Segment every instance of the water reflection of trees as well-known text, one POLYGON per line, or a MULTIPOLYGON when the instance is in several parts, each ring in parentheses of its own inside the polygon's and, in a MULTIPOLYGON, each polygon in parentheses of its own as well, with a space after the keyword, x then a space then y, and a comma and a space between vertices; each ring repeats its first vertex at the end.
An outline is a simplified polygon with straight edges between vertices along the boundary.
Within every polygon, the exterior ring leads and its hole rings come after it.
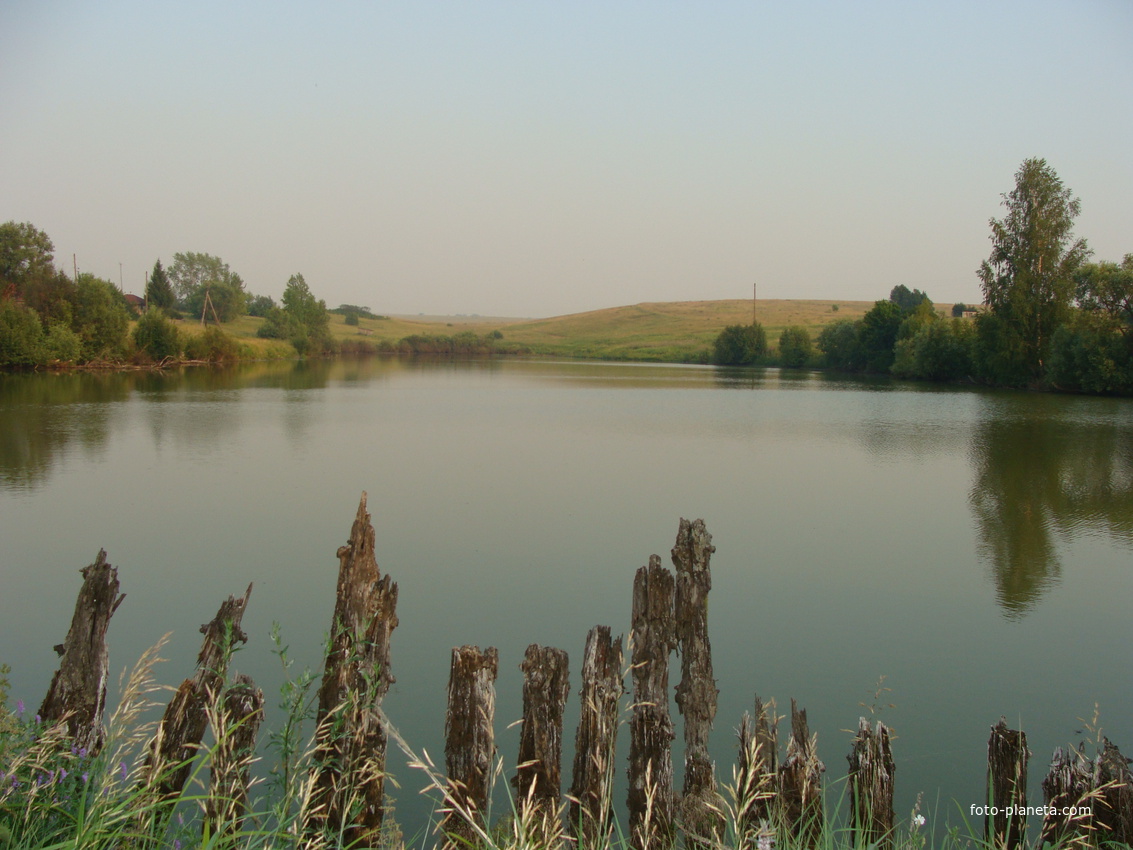
POLYGON ((981 556, 991 567, 999 603, 1008 617, 1023 617, 1061 576, 1062 568, 1057 546, 1084 534, 1100 534, 1133 546, 1133 424, 1129 421, 1127 403, 1116 401, 1025 397, 1014 402, 989 401, 972 443, 975 477, 970 502, 976 524, 981 556))
POLYGON ((305 398, 301 391, 325 388, 333 379, 357 383, 386 378, 398 364, 377 358, 368 360, 310 361, 243 364, 229 368, 192 368, 163 371, 36 373, 0 374, 0 489, 31 489, 44 483, 61 457, 76 445, 91 453, 102 451, 126 410, 122 403, 134 396, 147 402, 146 416, 155 445, 168 437, 191 443, 219 439, 244 421, 234 408, 204 416, 192 404, 173 413, 169 402, 215 401, 228 391, 230 400, 242 391, 262 388, 283 389, 288 401, 305 398))

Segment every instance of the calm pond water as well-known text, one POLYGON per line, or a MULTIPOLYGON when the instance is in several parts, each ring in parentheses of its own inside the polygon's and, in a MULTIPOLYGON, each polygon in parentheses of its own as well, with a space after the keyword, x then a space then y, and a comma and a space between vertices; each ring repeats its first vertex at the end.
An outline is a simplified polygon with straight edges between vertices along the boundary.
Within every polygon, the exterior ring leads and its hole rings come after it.
MULTIPOLYGON (((720 698, 713 748, 719 778, 730 779, 735 727, 755 695, 806 707, 831 781, 844 778, 851 730, 884 677, 881 718, 896 729, 898 805, 907 812, 919 792, 950 821, 982 798, 988 729, 1002 715, 1030 735, 1032 804, 1054 747, 1078 740, 1097 703, 1104 733, 1133 754, 1133 617, 1133 402, 855 380, 823 375, 701 367, 517 361, 442 363, 366 360, 149 375, 0 375, 0 660, 12 665, 13 696, 38 706, 56 665, 53 647, 66 634, 82 567, 104 546, 128 596, 111 624, 111 665, 117 673, 171 630, 159 677, 172 686, 191 673, 203 624, 225 597, 256 583, 244 625, 251 638, 235 665, 258 680, 274 709, 282 676, 268 636, 277 621, 299 667, 321 667, 320 647, 332 615, 338 547, 346 541, 361 491, 368 491, 381 568, 400 584, 399 627, 393 637, 394 685, 385 707, 408 740, 443 763, 443 722, 450 647, 468 643, 500 649, 496 738, 510 775, 518 744, 523 651, 532 642, 566 648, 572 659, 563 784, 569 785, 581 653, 587 629, 599 623, 627 632, 633 574, 655 552, 667 563, 680 517, 704 517, 716 545, 709 619, 720 698)), ((415 792, 424 783, 394 756, 399 816, 410 834, 423 827, 427 805, 415 792)))

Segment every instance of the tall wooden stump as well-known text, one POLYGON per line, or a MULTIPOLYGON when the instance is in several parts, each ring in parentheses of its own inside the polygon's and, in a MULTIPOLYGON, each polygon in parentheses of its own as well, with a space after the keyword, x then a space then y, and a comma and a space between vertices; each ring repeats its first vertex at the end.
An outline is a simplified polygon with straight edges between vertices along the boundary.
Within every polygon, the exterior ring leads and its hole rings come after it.
POLYGON ((596 847, 606 840, 612 825, 612 793, 619 705, 619 700, 624 691, 621 668, 623 661, 622 639, 612 640, 609 626, 595 626, 588 634, 583 658, 580 717, 577 732, 569 817, 581 847, 596 847))
POLYGON ((156 789, 161 798, 170 799, 180 794, 191 771, 191 761, 199 748, 208 724, 210 711, 219 703, 232 654, 238 644, 247 642, 247 635, 241 630, 241 619, 246 610, 252 587, 250 583, 243 598, 231 596, 221 604, 215 619, 199 628, 204 637, 194 675, 182 683, 166 708, 156 735, 150 743, 145 769, 146 783, 156 789))
POLYGON ((561 827, 559 820, 559 803, 561 791, 561 761, 564 706, 569 693, 569 670, 568 655, 564 650, 532 644, 527 648, 524 661, 520 666, 524 674, 523 697, 523 717, 519 748, 517 773, 513 779, 521 819, 540 831, 545 845, 560 833, 561 827))
POLYGON ((716 713, 718 692, 714 678, 707 622, 709 592, 711 588, 710 558, 715 549, 702 519, 690 522, 682 517, 675 545, 671 552, 672 562, 676 568, 675 605, 676 634, 682 661, 682 678, 676 689, 676 702, 684 720, 685 758, 681 816, 683 829, 689 839, 710 842, 720 836, 725 825, 722 801, 717 792, 713 764, 708 752, 709 737, 716 713))
POLYGON ((674 737, 673 723, 669 710, 669 656, 676 646, 674 611, 674 577, 662 566, 660 556, 652 555, 647 566, 639 568, 634 579, 631 624, 631 666, 634 688, 634 705, 630 728, 630 736, 628 809, 631 846, 639 850, 671 846, 674 838, 674 800, 671 744, 674 737))
POLYGON ((757 694, 754 700, 754 720, 746 711, 742 717, 739 732, 739 748, 737 778, 738 816, 742 846, 750 846, 755 836, 770 833, 775 816, 774 811, 778 789, 778 757, 777 722, 757 694))
POLYGON ((1009 850, 1024 846, 1027 821, 1024 812, 1027 802, 1027 766, 1030 753, 1026 744, 1026 735, 1023 731, 1009 729, 1002 718, 991 730, 988 745, 988 771, 987 794, 991 809, 985 819, 985 840, 995 846, 1009 850))
POLYGON ((103 725, 108 669, 107 633, 110 620, 126 595, 120 594, 116 568, 107 563, 105 550, 100 550, 94 563, 82 569, 83 583, 77 598, 71 626, 63 643, 53 647, 62 660, 38 712, 44 724, 52 725, 66 718, 68 733, 74 741, 74 746, 95 753, 101 748, 105 734, 103 725))
POLYGON ((306 829, 341 834, 342 844, 376 845, 384 815, 384 775, 387 738, 380 719, 380 703, 394 680, 390 667, 390 636, 398 624, 396 613, 398 588, 388 575, 382 576, 375 558, 375 533, 366 507, 367 495, 363 492, 347 544, 338 549, 339 569, 335 610, 330 633, 331 637, 318 699, 314 784, 306 829))
POLYGON ((874 731, 865 717, 859 719, 859 728, 848 757, 852 819, 858 842, 861 846, 891 847, 893 843, 894 819, 893 801, 894 797, 894 762, 891 749, 890 730, 879 721, 874 731))
POLYGON ((779 772, 780 798, 781 812, 785 825, 801 844, 810 847, 814 847, 824 827, 824 814, 822 798, 822 775, 826 768, 817 755, 817 736, 811 735, 808 728, 806 712, 797 708, 796 700, 791 700, 791 736, 787 744, 786 755, 779 772))
POLYGON ((465 645, 452 651, 446 720, 446 765, 448 784, 446 807, 447 813, 441 825, 447 848, 463 848, 480 843, 480 833, 485 829, 494 751, 494 732, 495 682, 498 672, 498 652, 493 646, 484 651, 477 647, 465 645))
POLYGON ((254 758, 257 735, 264 716, 264 694, 249 677, 241 673, 224 695, 219 711, 216 734, 218 739, 211 763, 211 777, 207 813, 213 835, 234 834, 242 828, 249 786, 251 765, 254 758))

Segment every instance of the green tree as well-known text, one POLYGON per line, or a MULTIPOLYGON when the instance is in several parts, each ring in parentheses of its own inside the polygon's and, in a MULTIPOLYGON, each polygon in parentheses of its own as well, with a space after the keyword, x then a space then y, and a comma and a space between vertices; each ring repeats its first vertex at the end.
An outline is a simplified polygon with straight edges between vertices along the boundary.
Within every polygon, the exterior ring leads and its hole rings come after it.
POLYGON ((788 326, 782 331, 778 343, 780 359, 783 366, 789 368, 798 368, 806 366, 812 355, 813 347, 809 332, 804 326, 788 326))
POLYGON ((221 258, 205 253, 190 252, 174 253, 174 262, 169 268, 167 274, 179 299, 186 302, 199 288, 209 285, 227 284, 244 291, 244 284, 239 275, 233 272, 221 258))
POLYGON ((752 364, 767 351, 766 333, 761 324, 757 322, 750 325, 737 325, 725 327, 716 338, 713 344, 713 362, 722 365, 745 365, 752 364))
POLYGON ((0 225, 0 297, 7 292, 22 297, 26 297, 26 289, 32 281, 49 278, 54 275, 53 256, 54 246, 48 235, 28 222, 8 221, 0 225))
POLYGON ((1044 159, 1026 159, 1015 176, 1015 188, 1002 196, 1007 213, 1002 220, 990 219, 992 252, 978 270, 985 301, 999 322, 995 335, 1005 347, 999 356, 1017 360, 1005 371, 1026 374, 1032 381, 1042 378, 1054 331, 1068 318, 1074 290, 1074 274, 1091 253, 1084 239, 1073 240, 1072 232, 1075 217, 1080 213, 1080 203, 1044 159))
POLYGON ((1077 302, 1083 310, 1102 316, 1118 331, 1127 336, 1133 328, 1133 253, 1125 255, 1121 264, 1111 262, 1089 263, 1082 265, 1075 276, 1077 302))
POLYGON ((80 274, 77 283, 77 293, 75 311, 72 320, 72 328, 82 341, 82 359, 87 361, 102 358, 119 356, 125 339, 129 320, 129 314, 120 293, 114 284, 90 274, 80 274))
POLYGON ((282 296, 283 310, 287 316, 291 327, 290 339, 300 354, 315 353, 328 350, 332 345, 329 329, 329 315, 324 301, 315 298, 302 274, 294 274, 290 278, 282 296))
POLYGON ((195 290, 184 303, 189 314, 195 318, 203 317, 206 323, 214 319, 224 323, 232 321, 245 314, 247 310, 246 294, 243 289, 229 281, 202 285, 195 290))
POLYGON ((146 287, 146 308, 157 308, 168 311, 174 308, 176 301, 176 295, 159 258, 155 263, 146 287))
POLYGON ((892 301, 880 300, 861 319, 858 338, 864 370, 872 372, 888 373, 894 361, 894 351, 900 327, 904 318, 901 308, 892 301))
POLYGON ((961 302, 953 304, 951 311, 952 318, 961 318, 964 312, 968 310, 968 306, 961 302))
POLYGON ((910 313, 926 302, 931 306, 932 303, 927 294, 917 289, 910 290, 907 286, 902 284, 894 287, 890 292, 889 300, 898 305, 904 313, 910 313))
POLYGON ((816 345, 823 353, 823 360, 826 366, 842 371, 858 371, 864 367, 864 360, 859 340, 860 323, 851 319, 842 319, 825 326, 819 334, 816 345))
POLYGON ((247 309, 248 315, 262 318, 267 317, 270 311, 278 306, 270 296, 264 295, 250 295, 247 304, 247 309))

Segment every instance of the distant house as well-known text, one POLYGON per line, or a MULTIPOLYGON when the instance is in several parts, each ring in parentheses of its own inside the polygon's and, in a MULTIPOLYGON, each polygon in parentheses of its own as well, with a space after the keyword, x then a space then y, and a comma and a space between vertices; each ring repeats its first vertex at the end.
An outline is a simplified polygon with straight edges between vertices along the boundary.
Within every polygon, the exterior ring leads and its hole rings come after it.
POLYGON ((144 311, 145 305, 145 299, 133 294, 125 294, 124 298, 127 304, 139 315, 144 311))

